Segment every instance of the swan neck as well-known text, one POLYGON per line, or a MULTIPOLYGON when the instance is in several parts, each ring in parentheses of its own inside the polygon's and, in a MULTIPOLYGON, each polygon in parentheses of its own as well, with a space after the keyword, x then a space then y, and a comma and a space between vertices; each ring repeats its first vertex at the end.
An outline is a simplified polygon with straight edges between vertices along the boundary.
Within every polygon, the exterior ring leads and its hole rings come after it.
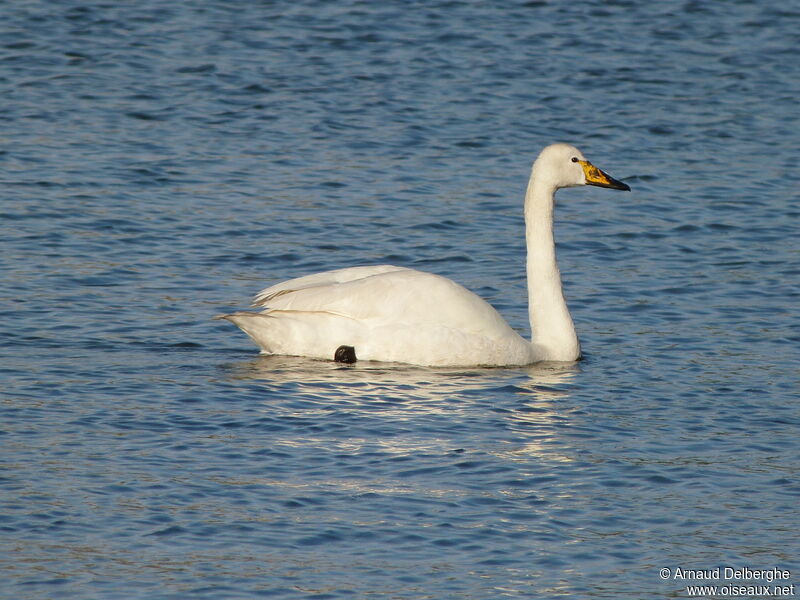
POLYGON ((579 343, 563 292, 560 272, 557 264, 553 225, 555 186, 548 183, 546 178, 537 178, 535 167, 526 192, 525 211, 527 254, 527 272, 529 303, 529 313, 534 351, 543 360, 575 361, 580 357, 579 343))

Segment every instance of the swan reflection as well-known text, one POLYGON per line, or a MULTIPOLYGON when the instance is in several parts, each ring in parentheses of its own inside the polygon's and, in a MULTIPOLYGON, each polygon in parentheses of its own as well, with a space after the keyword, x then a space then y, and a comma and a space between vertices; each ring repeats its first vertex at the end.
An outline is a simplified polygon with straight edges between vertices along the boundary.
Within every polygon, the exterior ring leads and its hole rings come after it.
MULTIPOLYGON (((248 398, 253 398, 253 387, 264 392, 258 409, 271 421, 288 420, 289 426, 272 429, 269 438, 272 446, 292 453, 309 451, 322 454, 391 456, 438 467, 459 457, 494 456, 502 462, 525 463, 533 458, 537 470, 573 460, 569 447, 565 448, 559 432, 571 419, 570 387, 581 369, 577 364, 541 363, 524 368, 506 369, 447 369, 394 364, 361 362, 350 366, 298 357, 266 355, 254 359, 223 365, 224 376, 230 383, 246 385, 248 398)), ((405 490, 409 482, 391 480, 383 483, 383 492, 405 490)), ((329 481, 329 485, 340 486, 347 483, 329 481)), ((456 493, 450 486, 441 493, 456 493)), ((428 493, 437 493, 438 483, 428 493)))
POLYGON ((409 402, 428 402, 433 411, 443 401, 458 396, 468 400, 495 395, 499 391, 539 401, 554 401, 569 396, 569 385, 581 369, 574 363, 541 363, 519 368, 439 368, 361 361, 355 365, 343 365, 330 361, 321 361, 300 357, 265 355, 251 360, 223 365, 228 379, 242 381, 259 381, 277 386, 289 385, 330 398, 334 395, 344 398, 368 400, 376 396, 409 402))

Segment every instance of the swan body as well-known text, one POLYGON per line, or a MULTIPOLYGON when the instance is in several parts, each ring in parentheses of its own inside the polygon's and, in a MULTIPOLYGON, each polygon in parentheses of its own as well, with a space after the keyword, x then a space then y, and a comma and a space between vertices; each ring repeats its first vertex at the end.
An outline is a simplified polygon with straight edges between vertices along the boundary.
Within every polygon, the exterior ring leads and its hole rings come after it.
POLYGON ((513 330, 490 304, 460 285, 444 277, 407 268, 388 265, 353 267, 299 277, 264 289, 255 298, 252 306, 264 309, 259 312, 239 312, 219 316, 236 324, 266 353, 331 359, 349 355, 352 359, 398 362, 432 366, 519 366, 541 361, 573 361, 580 358, 579 342, 562 291, 561 279, 556 261, 553 228, 554 193, 558 188, 588 184, 626 190, 630 187, 595 168, 575 147, 556 143, 544 149, 534 163, 525 199, 529 312, 534 341, 528 341, 513 330))

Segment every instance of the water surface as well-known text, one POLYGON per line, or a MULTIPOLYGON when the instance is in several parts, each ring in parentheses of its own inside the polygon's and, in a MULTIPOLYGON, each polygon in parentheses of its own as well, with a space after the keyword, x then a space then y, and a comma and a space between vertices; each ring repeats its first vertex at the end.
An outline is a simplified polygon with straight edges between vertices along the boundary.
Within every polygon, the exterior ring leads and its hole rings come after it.
POLYGON ((0 207, 0 370, 3 382, 0 429, 0 595, 4 598, 408 598, 431 599, 688 597, 683 581, 659 578, 660 568, 708 569, 721 566, 798 569, 798 274, 797 114, 800 13, 777 1, 746 3, 518 2, 480 6, 462 2, 104 3, 90 2, 18 2, 0 8, 0 104, 2 203, 0 207), (516 329, 528 336, 522 201, 531 162, 542 146, 555 141, 574 142, 596 164, 632 186, 630 195, 598 189, 563 190, 558 197, 556 236, 566 292, 586 358, 576 365, 537 365, 524 369, 436 369, 361 363, 352 367, 285 357, 260 357, 245 335, 213 315, 243 307, 259 289, 288 277, 350 265, 393 263, 450 276, 493 303, 516 329))

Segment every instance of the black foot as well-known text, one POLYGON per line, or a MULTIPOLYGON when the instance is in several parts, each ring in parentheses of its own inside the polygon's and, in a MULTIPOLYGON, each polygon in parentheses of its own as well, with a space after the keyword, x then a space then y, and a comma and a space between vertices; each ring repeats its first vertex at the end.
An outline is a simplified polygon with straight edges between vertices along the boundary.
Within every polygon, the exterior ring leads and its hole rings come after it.
POLYGON ((345 345, 342 345, 336 349, 334 356, 334 361, 337 362, 350 364, 355 363, 357 359, 354 347, 345 345))

